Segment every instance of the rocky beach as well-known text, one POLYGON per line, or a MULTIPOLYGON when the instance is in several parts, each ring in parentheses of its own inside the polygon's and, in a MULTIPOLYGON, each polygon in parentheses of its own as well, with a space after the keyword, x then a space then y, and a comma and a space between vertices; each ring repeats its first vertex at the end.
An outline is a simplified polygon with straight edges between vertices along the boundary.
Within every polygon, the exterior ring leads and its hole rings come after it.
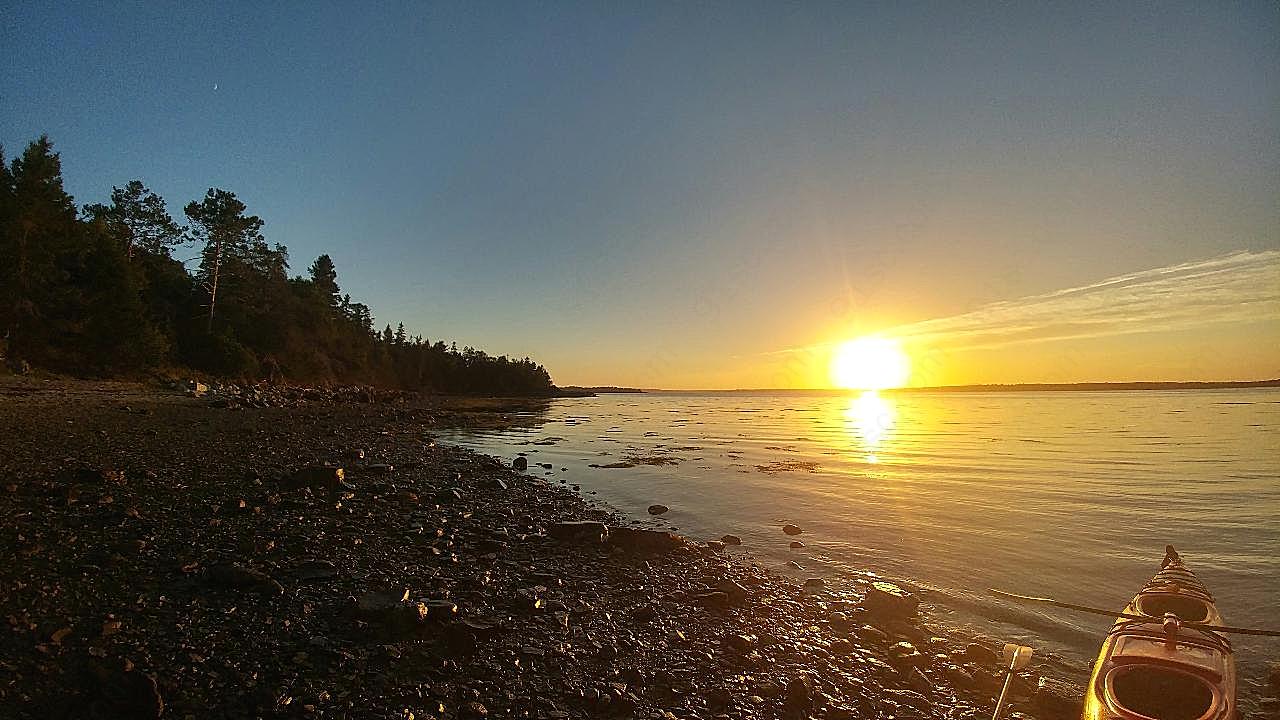
MULTIPOLYGON (((0 718, 112 718, 300 717, 305 718, 988 718, 1002 680, 995 646, 948 634, 931 620, 931 604, 901 584, 863 577, 839 583, 781 577, 754 565, 729 528, 714 538, 684 538, 612 511, 556 478, 556 468, 501 461, 433 441, 440 427, 510 422, 503 402, 453 403, 403 393, 227 388, 211 393, 140 384, 7 378, 0 381, 0 521, 5 559, 0 566, 0 718)), ((1072 717, 1078 710, 1078 689, 1038 674, 1016 676, 1014 710, 1040 720, 1072 717)), ((798 526, 777 530, 782 543, 798 526)))

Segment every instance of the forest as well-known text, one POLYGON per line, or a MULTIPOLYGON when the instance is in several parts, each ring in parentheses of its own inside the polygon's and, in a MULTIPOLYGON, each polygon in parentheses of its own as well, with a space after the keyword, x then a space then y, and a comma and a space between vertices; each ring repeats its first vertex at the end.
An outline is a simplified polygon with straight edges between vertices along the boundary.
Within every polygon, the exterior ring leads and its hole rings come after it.
POLYGON ((376 329, 370 308, 341 291, 334 262, 322 254, 308 266, 306 276, 291 276, 287 249, 264 238, 263 224, 232 191, 215 188, 184 206, 185 226, 171 215, 164 200, 136 179, 113 189, 107 202, 78 206, 63 186, 61 160, 47 136, 41 136, 9 163, 0 147, 0 353, 9 369, 40 368, 51 372, 97 377, 142 377, 155 372, 193 372, 230 380, 328 384, 363 384, 448 394, 547 395, 555 390, 547 370, 529 358, 513 359, 407 334, 403 324, 376 329), (172 254, 179 247, 192 247, 199 262, 190 270, 172 254))

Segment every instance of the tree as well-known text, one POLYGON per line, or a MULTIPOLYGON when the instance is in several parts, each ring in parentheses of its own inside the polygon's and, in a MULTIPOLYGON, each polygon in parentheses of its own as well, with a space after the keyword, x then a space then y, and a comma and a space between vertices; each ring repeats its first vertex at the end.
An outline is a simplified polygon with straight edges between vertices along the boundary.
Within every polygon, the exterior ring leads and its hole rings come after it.
POLYGON ((394 344, 398 346, 404 346, 406 343, 406 332, 403 323, 398 323, 394 336, 394 344))
POLYGON ((59 156, 46 135, 31 143, 4 174, 0 199, 0 337, 9 336, 9 350, 24 356, 38 355, 57 331, 40 320, 60 305, 72 289, 66 287, 66 272, 63 261, 75 247, 78 230, 73 199, 64 190, 59 156))
POLYGON ((194 241, 203 243, 202 256, 199 275, 209 295, 208 318, 208 331, 212 333, 220 276, 225 258, 246 258, 252 249, 266 244, 260 233, 264 222, 256 216, 244 216, 246 207, 233 193, 220 189, 210 188, 202 201, 189 203, 184 211, 192 223, 190 233, 194 241))
POLYGON ((337 274, 335 265, 328 254, 319 255, 309 268, 311 280, 315 287, 328 298, 330 307, 337 308, 340 302, 340 291, 337 281, 337 274))
POLYGON ((124 188, 114 187, 111 194, 111 205, 95 204, 85 206, 84 213, 87 218, 103 222, 111 234, 121 243, 127 258, 132 260, 136 248, 155 255, 168 256, 170 249, 183 242, 183 228, 177 224, 169 214, 162 198, 145 187, 140 180, 132 180, 124 188))

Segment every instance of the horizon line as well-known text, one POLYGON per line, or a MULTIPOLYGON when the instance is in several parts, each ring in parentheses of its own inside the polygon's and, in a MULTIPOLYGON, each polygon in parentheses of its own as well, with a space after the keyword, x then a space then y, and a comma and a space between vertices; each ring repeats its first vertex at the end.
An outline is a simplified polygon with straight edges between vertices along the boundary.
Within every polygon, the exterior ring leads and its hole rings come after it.
POLYGON ((666 392, 695 393, 701 392, 712 393, 770 392, 787 393, 839 393, 856 394, 868 392, 883 392, 887 393, 908 392, 943 391, 947 392, 995 390, 1000 391, 1034 391, 1143 390, 1178 389, 1219 389, 1280 387, 1280 377, 1255 380, 1161 381, 1089 381, 1065 382, 986 383, 926 386, 909 386, 876 389, 820 387, 810 388, 650 388, 616 385, 556 385, 561 389, 574 389, 593 390, 602 394, 648 393, 666 392))

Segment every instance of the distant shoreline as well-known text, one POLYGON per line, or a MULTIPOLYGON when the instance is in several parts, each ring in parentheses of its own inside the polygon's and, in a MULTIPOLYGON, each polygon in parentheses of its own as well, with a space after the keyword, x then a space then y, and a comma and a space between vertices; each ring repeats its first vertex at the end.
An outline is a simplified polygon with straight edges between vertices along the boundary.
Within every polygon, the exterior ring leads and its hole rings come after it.
MULTIPOLYGON (((1071 392, 1192 390, 1280 388, 1280 378, 1264 380, 1250 381, 1173 381, 1053 383, 981 384, 895 388, 878 391, 889 394, 925 392, 981 393, 1000 392, 1071 392)), ((657 394, 762 394, 823 395, 860 394, 861 390, 832 388, 786 389, 769 388, 749 389, 638 389, 622 388, 612 389, 582 388, 597 393, 626 392, 657 394)))

